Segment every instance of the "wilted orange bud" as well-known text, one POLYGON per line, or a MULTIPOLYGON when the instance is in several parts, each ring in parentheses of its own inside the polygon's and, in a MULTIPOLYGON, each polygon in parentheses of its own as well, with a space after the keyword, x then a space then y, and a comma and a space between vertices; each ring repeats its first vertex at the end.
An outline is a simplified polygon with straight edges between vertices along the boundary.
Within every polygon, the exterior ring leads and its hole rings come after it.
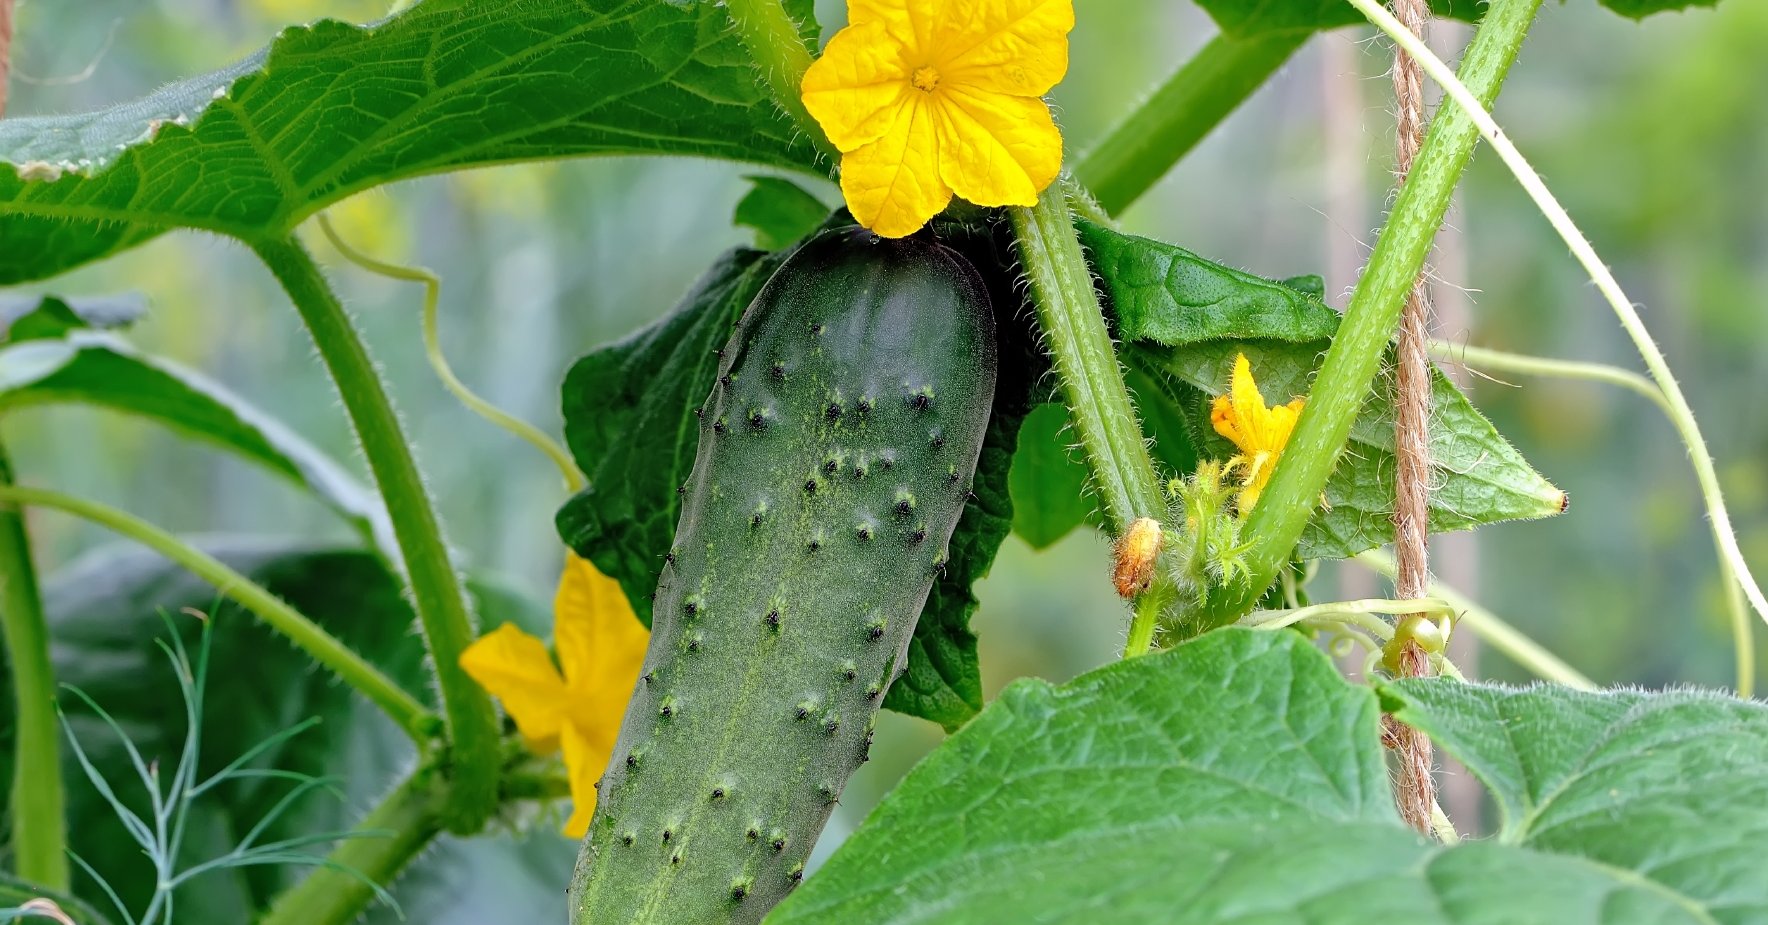
POLYGON ((1164 535, 1160 523, 1153 518, 1143 517, 1134 521, 1115 545, 1113 577, 1117 592, 1124 598, 1131 598, 1147 589, 1152 578, 1155 564, 1164 542, 1164 535))

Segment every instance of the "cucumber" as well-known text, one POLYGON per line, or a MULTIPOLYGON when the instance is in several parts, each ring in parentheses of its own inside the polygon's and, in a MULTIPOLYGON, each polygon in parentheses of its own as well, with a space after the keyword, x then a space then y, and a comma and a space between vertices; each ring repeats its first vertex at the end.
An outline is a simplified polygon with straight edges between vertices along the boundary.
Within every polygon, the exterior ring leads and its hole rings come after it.
POLYGON ((592 925, 756 923, 801 879, 810 850, 849 776, 866 757, 883 693, 904 666, 906 647, 967 499, 992 404, 997 364, 994 318, 983 280, 960 254, 929 239, 884 240, 855 227, 820 232, 787 259, 750 305, 722 353, 718 381, 698 414, 699 444, 675 537, 654 600, 652 642, 609 765, 571 887, 572 922, 592 925))

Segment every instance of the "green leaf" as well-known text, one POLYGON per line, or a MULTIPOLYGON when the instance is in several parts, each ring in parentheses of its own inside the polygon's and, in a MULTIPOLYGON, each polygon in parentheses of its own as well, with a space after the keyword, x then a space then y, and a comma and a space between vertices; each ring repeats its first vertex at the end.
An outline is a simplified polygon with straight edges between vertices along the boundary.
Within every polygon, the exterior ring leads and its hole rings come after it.
POLYGON ((830 209, 819 198, 791 180, 772 176, 750 176, 751 188, 736 207, 733 218, 734 224, 755 229, 757 248, 770 251, 780 250, 805 237, 815 230, 827 219, 830 209))
MULTIPOLYGON (((111 546, 89 553, 51 577, 45 589, 57 679, 83 691, 118 720, 144 756, 168 769, 177 759, 185 731, 184 714, 170 666, 155 641, 166 637, 165 613, 194 646, 199 625, 189 611, 208 614, 215 630, 199 774, 212 775, 260 741, 312 717, 322 722, 264 753, 252 766, 336 777, 341 800, 325 792, 310 794, 264 832, 259 843, 348 828, 413 759, 408 741, 384 716, 242 610, 219 599, 215 590, 150 552, 131 546, 111 546)), ((426 702, 433 702, 421 644, 401 585, 376 554, 358 550, 292 546, 272 541, 232 540, 204 548, 293 605, 426 702)), ((152 870, 111 809, 76 770, 69 783, 70 846, 99 871, 136 913, 152 888, 152 870)), ((287 780, 257 778, 230 781, 194 803, 181 859, 184 866, 226 853, 291 787, 287 780)), ((272 894, 302 874, 288 867, 249 867, 206 874, 178 894, 178 925, 230 925, 250 920, 272 894)), ((127 803, 142 812, 146 802, 123 748, 79 700, 64 694, 62 705, 80 743, 127 803)), ((486 624, 510 621, 542 633, 548 618, 543 608, 482 582, 469 582, 486 624)), ((0 782, 10 778, 12 729, 0 725, 0 782)), ((11 715, 9 680, 0 689, 0 715, 11 715)), ((102 895, 83 877, 75 891, 89 900, 102 895)))
MULTIPOLYGON (((1633 824, 1624 863, 1565 845, 1470 842, 1451 847, 1428 844, 1401 824, 1391 804, 1374 692, 1343 680, 1326 657, 1297 633, 1227 629, 1207 634, 1167 652, 1118 663, 1056 688, 1039 681, 1019 681, 919 765, 815 875, 767 918, 769 925, 867 925, 871 923, 1197 925, 1231 922, 1303 922, 1320 925, 1397 921, 1432 923, 1699 923, 1760 921, 1764 731, 1756 721, 1694 724, 1695 737, 1638 739, 1624 726, 1617 740, 1638 744, 1597 753, 1546 736, 1526 738, 1516 746, 1528 767, 1585 762, 1593 778, 1638 783, 1661 798, 1633 824), (1710 854, 1659 852, 1658 831, 1672 825, 1709 831, 1710 854), (1737 789, 1707 788, 1695 799, 1683 776, 1704 784, 1741 781, 1737 789), (1730 770, 1725 776, 1702 773, 1709 760, 1730 770)), ((1569 804, 1560 828, 1609 825, 1603 789, 1593 779, 1587 802, 1569 804)), ((1384 696, 1411 699, 1416 688, 1384 686, 1384 696)), ((1551 727, 1552 704, 1528 720, 1551 727)), ((1732 701, 1733 717, 1764 708, 1732 701)), ((1511 727, 1488 727, 1494 744, 1511 727)), ((1470 725, 1489 722, 1488 716, 1460 717, 1470 725)))
POLYGON ((1088 498, 1087 469, 1070 454, 1065 436, 1070 421, 1065 407, 1056 403, 1044 403, 1033 409, 1024 422, 1018 450, 1013 460, 1009 478, 1014 514, 1013 531, 1035 549, 1044 549, 1056 543, 1093 514, 1096 504, 1088 498))
POLYGON ((813 146, 774 108, 721 4, 706 0, 529 0, 514 4, 490 0, 430 1, 383 22, 360 27, 329 21, 284 30, 269 48, 232 66, 170 85, 142 99, 84 115, 7 119, 0 128, 0 284, 50 276, 144 242, 171 228, 198 228, 247 239, 283 236, 312 213, 363 189, 406 178, 483 165, 590 155, 625 154, 701 155, 816 172, 813 146))
POLYGON ((722 256, 668 316, 625 339, 587 353, 570 368, 562 386, 564 433, 569 449, 589 480, 589 487, 565 503, 556 516, 563 541, 620 584, 642 622, 650 625, 652 597, 679 517, 678 488, 685 483, 694 463, 698 432, 693 415, 711 389, 721 351, 736 322, 784 257, 739 248, 722 256))
POLYGON ((0 409, 71 403, 93 405, 158 421, 188 436, 220 446, 304 487, 384 549, 394 549, 384 507, 375 495, 334 460, 281 423, 216 382, 192 370, 140 352, 115 333, 95 329, 119 318, 118 303, 97 303, 80 312, 65 302, 50 296, 33 311, 16 319, 0 342, 0 409))
MULTIPOLYGON (((1266 400, 1274 405, 1305 394, 1340 316, 1308 292, 1217 265, 1179 247, 1083 224, 1083 234, 1119 322, 1120 337, 1134 343, 1122 353, 1128 365, 1166 388, 1171 399, 1183 406, 1201 454, 1223 460, 1235 454, 1234 446, 1208 428, 1208 397, 1225 391, 1236 354, 1246 353, 1266 400)), ((1446 532, 1508 520, 1550 516, 1562 511, 1567 497, 1538 474, 1438 370, 1432 378, 1431 457, 1434 471, 1429 522, 1431 532, 1446 532)), ((1393 467, 1393 384, 1383 380, 1353 426, 1349 446, 1327 484, 1325 500, 1297 546, 1302 558, 1343 558, 1392 540, 1393 467)))
POLYGON ((1383 698, 1400 720, 1421 729, 1475 773, 1492 792, 1504 822, 1499 841, 1584 858, 1638 874, 1682 906, 1707 911, 1713 922, 1768 922, 1768 878, 1762 875, 1768 852, 1768 706, 1713 693, 1628 691, 1585 693, 1551 685, 1519 689, 1438 681, 1406 680, 1380 685, 1383 698))

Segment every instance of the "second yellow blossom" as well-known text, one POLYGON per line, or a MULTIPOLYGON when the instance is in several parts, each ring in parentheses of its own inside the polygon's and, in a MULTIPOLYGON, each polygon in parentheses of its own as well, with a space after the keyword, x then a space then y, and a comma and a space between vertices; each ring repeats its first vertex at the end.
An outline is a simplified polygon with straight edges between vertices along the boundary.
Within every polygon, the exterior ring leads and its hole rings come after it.
POLYGON ((1217 433, 1233 442, 1241 453, 1229 462, 1244 486, 1237 499, 1237 506, 1243 515, 1251 510, 1266 486, 1305 404, 1305 398, 1297 398, 1286 404, 1267 407, 1251 370, 1250 362, 1243 353, 1236 358, 1227 393, 1216 397, 1211 407, 1211 422, 1217 433))

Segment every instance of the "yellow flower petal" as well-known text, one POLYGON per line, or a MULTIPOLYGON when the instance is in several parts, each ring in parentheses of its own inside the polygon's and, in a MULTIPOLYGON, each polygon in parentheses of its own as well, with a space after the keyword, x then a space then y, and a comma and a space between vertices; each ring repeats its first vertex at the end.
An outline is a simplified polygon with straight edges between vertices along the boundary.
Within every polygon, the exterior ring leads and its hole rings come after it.
POLYGON ((599 572, 592 563, 573 553, 568 553, 554 602, 554 641, 566 683, 574 690, 586 682, 622 681, 628 694, 635 683, 649 641, 649 632, 637 618, 620 584, 599 572))
POLYGON ((943 86, 934 96, 939 116, 939 163, 941 179, 958 195, 981 206, 1034 205, 1040 192, 1056 179, 1062 163, 1062 139, 1046 104, 1040 98, 1011 96, 943 86))
POLYGON ((1211 422, 1217 433, 1234 443, 1242 453, 1230 462, 1245 486, 1236 501, 1241 513, 1250 511, 1267 485, 1305 404, 1305 398, 1297 398, 1286 404, 1268 408, 1253 376, 1247 356, 1240 354, 1236 359, 1227 394, 1216 396, 1211 407, 1211 422))
POLYGON ((919 54, 929 51, 944 28, 945 4, 949 0, 848 0, 848 23, 853 26, 874 23, 884 26, 894 39, 912 53, 919 54))
POLYGON ((580 839, 586 835, 593 816, 597 798, 596 785, 606 770, 611 754, 611 748, 602 748, 571 723, 566 723, 562 735, 563 751, 573 806, 571 815, 563 827, 563 835, 580 839))
POLYGON ((940 179, 937 117, 925 94, 915 90, 898 112, 896 123, 877 140, 842 156, 841 186, 850 210, 860 223, 883 237, 904 237, 919 229, 950 202, 953 190, 940 179))
POLYGON ((567 703, 567 688, 541 640, 524 632, 513 624, 506 623, 475 641, 460 655, 459 664, 481 687, 501 700, 520 731, 533 745, 559 737, 567 703))
POLYGON ((940 68, 951 83, 1003 94, 1032 97, 1048 93, 1065 75, 1069 61, 1068 35, 1076 23, 1072 0, 951 0, 945 14, 946 31, 941 33, 940 68))
POLYGON ((802 101, 837 149, 846 152, 875 141, 894 125, 907 93, 914 93, 900 43, 890 36, 882 23, 872 22, 850 26, 837 33, 805 74, 800 90, 802 101))

